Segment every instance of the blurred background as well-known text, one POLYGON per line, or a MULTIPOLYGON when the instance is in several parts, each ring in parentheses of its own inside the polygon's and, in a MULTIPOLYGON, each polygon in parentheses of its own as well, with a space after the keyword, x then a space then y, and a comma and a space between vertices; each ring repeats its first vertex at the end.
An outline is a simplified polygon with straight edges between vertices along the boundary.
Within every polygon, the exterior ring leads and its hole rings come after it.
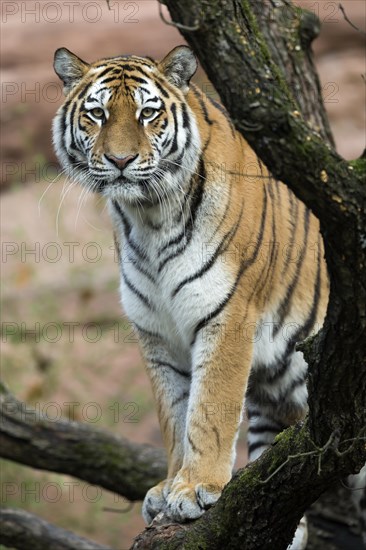
MULTIPOLYGON (((51 121, 63 99, 61 85, 52 69, 53 55, 57 47, 65 46, 86 61, 126 53, 150 56, 159 59, 175 46, 184 42, 177 29, 160 21, 157 0, 129 1, 113 0, 109 11, 105 0, 65 2, 29 1, 3 1, 1 5, 2 32, 1 37, 2 65, 1 71, 2 119, 1 149, 2 321, 2 378, 17 397, 32 404, 53 420, 64 416, 108 429, 136 441, 161 446, 161 439, 151 393, 134 335, 120 308, 118 290, 118 268, 115 260, 110 225, 103 201, 97 196, 86 196, 81 188, 64 181, 59 171, 51 144, 51 121)), ((130 507, 126 501, 102 490, 64 476, 42 472, 2 461, 2 501, 4 505, 22 507, 56 524, 121 550, 130 546, 132 539, 143 527, 139 503, 130 507), (104 507, 122 510, 119 514, 104 511, 104 507)), ((345 21, 337 2, 321 1, 311 2, 296 2, 317 14, 322 23, 321 35, 314 44, 315 58, 321 81, 324 100, 339 153, 347 159, 358 158, 365 146, 365 67, 364 36, 345 21)), ((343 5, 350 20, 359 28, 365 27, 365 2, 346 0, 343 5)), ((195 80, 208 95, 215 92, 201 69, 195 80)), ((244 465, 246 454, 243 433, 239 441, 238 466, 244 465)))

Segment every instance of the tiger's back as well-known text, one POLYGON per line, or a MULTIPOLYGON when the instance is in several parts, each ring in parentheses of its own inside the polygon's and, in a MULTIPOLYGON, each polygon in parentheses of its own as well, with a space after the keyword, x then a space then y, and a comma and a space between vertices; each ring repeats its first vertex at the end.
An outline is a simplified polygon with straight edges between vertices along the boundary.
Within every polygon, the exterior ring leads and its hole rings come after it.
POLYGON ((159 65, 147 58, 120 57, 88 65, 65 49, 56 51, 55 69, 64 82, 68 98, 54 121, 54 142, 60 161, 83 183, 107 197, 120 259, 122 301, 127 314, 136 327, 154 392, 169 465, 167 478, 147 493, 142 511, 147 522, 163 509, 177 521, 198 517, 215 501, 230 478, 235 455, 235 444, 245 396, 249 420, 248 440, 250 460, 257 458, 270 444, 277 433, 306 413, 306 363, 294 344, 322 325, 328 298, 328 281, 317 220, 284 184, 275 180, 232 124, 224 109, 188 83, 196 68, 196 60, 188 47, 175 48, 159 65), (235 411, 229 417, 221 411, 235 411))

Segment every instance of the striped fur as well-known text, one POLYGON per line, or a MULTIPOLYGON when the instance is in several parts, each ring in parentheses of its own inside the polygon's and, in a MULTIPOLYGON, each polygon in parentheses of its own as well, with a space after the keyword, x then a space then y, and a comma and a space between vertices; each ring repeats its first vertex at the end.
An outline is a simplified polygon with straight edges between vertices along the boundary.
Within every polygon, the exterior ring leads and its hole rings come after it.
POLYGON ((295 352, 295 343, 321 328, 328 298, 328 279, 318 221, 284 184, 274 179, 230 121, 226 111, 189 82, 196 68, 195 57, 187 47, 175 48, 160 64, 143 57, 115 57, 87 65, 65 49, 56 51, 55 70, 64 81, 67 98, 54 120, 54 145, 63 167, 89 188, 107 197, 120 259, 122 303, 127 314, 137 328, 155 398, 169 463, 168 478, 147 493, 142 513, 148 522, 163 509, 178 522, 198 517, 217 500, 224 485, 230 480, 235 456, 235 444, 245 399, 249 422, 248 438, 250 459, 256 459, 285 427, 303 418, 306 412, 306 364, 301 352, 295 352), (130 158, 123 170, 110 159, 130 158))

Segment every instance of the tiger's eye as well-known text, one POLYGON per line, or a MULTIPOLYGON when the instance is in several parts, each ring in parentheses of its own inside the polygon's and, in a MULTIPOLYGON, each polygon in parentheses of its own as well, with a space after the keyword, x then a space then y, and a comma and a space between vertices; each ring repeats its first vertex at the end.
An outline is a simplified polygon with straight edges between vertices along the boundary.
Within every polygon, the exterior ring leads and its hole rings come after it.
POLYGON ((100 120, 104 118, 105 116, 104 110, 102 108, 98 107, 94 108, 89 111, 91 115, 95 118, 100 120))
POLYGON ((147 108, 142 109, 140 117, 141 116, 143 118, 149 118, 155 113, 155 109, 149 107, 145 107, 147 108))

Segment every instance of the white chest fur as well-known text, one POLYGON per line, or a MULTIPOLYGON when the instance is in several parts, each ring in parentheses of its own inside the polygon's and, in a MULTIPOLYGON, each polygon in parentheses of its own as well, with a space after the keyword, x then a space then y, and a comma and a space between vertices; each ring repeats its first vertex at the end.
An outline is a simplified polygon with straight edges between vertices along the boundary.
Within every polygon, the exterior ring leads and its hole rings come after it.
POLYGON ((133 323, 147 331, 160 334, 180 361, 190 363, 190 346, 195 328, 202 319, 213 311, 225 298, 234 281, 223 256, 207 269, 209 257, 208 250, 213 250, 217 244, 203 228, 195 231, 187 243, 186 234, 177 239, 183 230, 179 226, 169 233, 151 230, 148 226, 136 228, 131 227, 128 235, 114 214, 119 243, 122 243, 121 252, 121 288, 122 304, 127 315, 133 323))

